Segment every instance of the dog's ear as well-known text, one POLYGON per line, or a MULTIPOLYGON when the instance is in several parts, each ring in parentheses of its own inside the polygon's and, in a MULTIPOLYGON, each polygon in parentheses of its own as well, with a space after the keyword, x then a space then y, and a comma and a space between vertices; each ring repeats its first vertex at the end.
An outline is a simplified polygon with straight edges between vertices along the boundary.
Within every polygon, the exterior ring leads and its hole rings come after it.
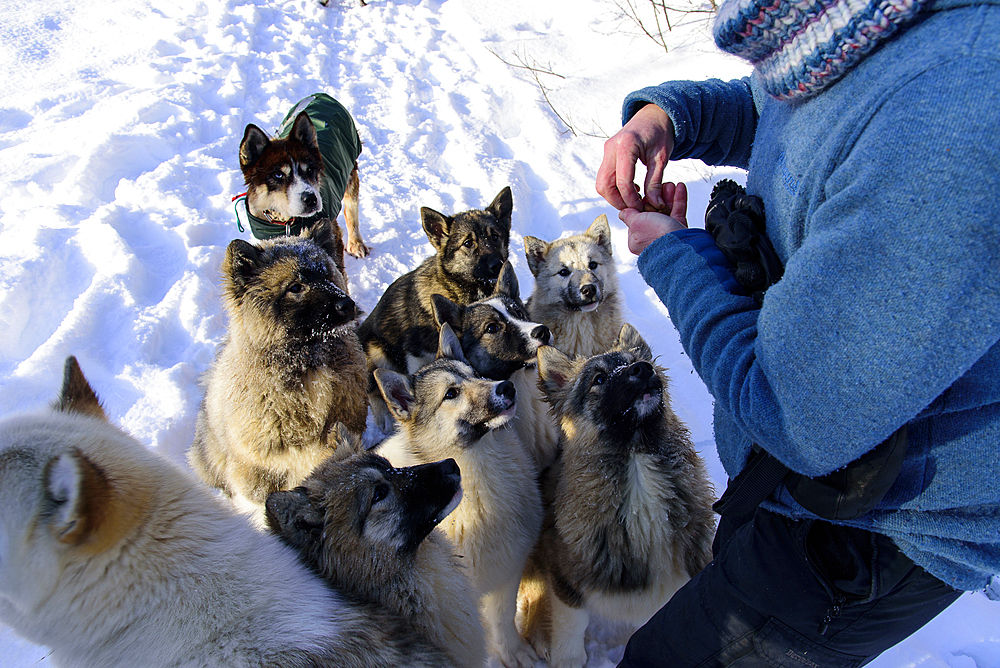
POLYGON ((511 227, 512 203, 512 193, 509 186, 502 189, 487 209, 497 220, 509 236, 511 227))
POLYGON ((291 490, 280 491, 269 494, 265 502, 265 515, 268 528, 275 534, 283 538, 288 544, 297 549, 310 545, 317 534, 321 535, 325 519, 322 512, 313 506, 304 487, 298 487, 291 490))
POLYGON ((505 261, 498 277, 493 296, 505 296, 520 301, 518 279, 512 265, 509 261, 505 261))
POLYGON ((374 378, 384 399, 391 413, 398 421, 403 422, 410 418, 415 398, 408 377, 393 371, 379 368, 374 370, 374 378))
POLYGON ((78 413, 107 420, 106 415, 96 394, 83 374, 75 357, 70 355, 65 361, 63 382, 60 394, 54 405, 55 409, 62 412, 78 413))
POLYGON ((365 450, 361 436, 352 432, 341 422, 337 422, 331 432, 330 444, 334 447, 334 452, 327 460, 340 461, 347 458, 352 455, 360 453, 365 450))
POLYGON ((434 210, 427 207, 421 207, 421 220, 423 228, 429 240, 436 250, 440 252, 444 247, 449 234, 452 222, 451 218, 434 210))
POLYGON ((299 113, 294 122, 289 137, 306 145, 318 149, 318 139, 316 130, 307 113, 303 111, 299 113))
POLYGON ((52 509, 48 517, 51 529, 57 541, 70 545, 78 545, 100 529, 103 521, 112 509, 113 500, 113 489, 105 473, 91 462, 76 448, 52 459, 46 468, 44 475, 46 497, 52 509))
POLYGON ((336 221, 327 218, 323 218, 315 223, 312 227, 303 229, 300 235, 309 237, 321 248, 330 255, 341 274, 346 277, 346 270, 344 262, 345 247, 342 232, 336 221))
POLYGON ((247 124, 239 150, 239 160, 241 169, 245 170, 253 165, 260 157, 270 142, 270 137, 259 128, 252 124, 247 124))
POLYGON ((234 239, 229 244, 224 262, 224 288, 235 299, 240 299, 243 295, 249 282, 259 271, 262 254, 262 249, 242 239, 234 239))
POLYGON ((641 360, 652 362, 653 358, 652 351, 640 334, 631 324, 625 322, 620 331, 615 346, 616 347, 623 350, 633 350, 641 360))
POLYGON ((432 301, 434 316, 436 324, 440 327, 445 324, 450 325, 454 330, 462 331, 466 307, 451 300, 443 295, 437 294, 432 294, 432 301))
POLYGON ((566 354, 552 346, 544 345, 538 348, 537 354, 538 376, 538 385, 548 401, 554 408, 558 407, 561 399, 565 394, 573 374, 573 362, 566 354))
POLYGON ((548 252, 550 244, 532 236, 524 236, 525 253, 529 269, 534 277, 537 278, 544 264, 546 256, 548 252))
POLYGON ((600 214, 586 231, 585 235, 592 239, 610 255, 612 253, 611 234, 611 230, 607 216, 604 214, 600 214))
POLYGON ((445 358, 467 363, 466 359, 463 352, 460 341, 454 331, 448 323, 443 323, 439 333, 439 344, 436 358, 439 359, 445 358))

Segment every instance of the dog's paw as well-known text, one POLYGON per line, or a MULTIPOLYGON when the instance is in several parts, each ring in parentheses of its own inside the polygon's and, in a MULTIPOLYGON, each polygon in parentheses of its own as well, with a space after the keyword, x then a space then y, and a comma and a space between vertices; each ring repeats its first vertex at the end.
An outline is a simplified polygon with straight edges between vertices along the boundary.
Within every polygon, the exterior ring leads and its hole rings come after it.
POLYGON ((370 251, 369 247, 360 239, 353 239, 348 241, 348 244, 346 249, 349 254, 357 258, 363 258, 369 255, 370 251))
POLYGON ((549 668, 584 668, 587 662, 587 656, 584 644, 582 643, 572 643, 565 645, 554 645, 546 658, 549 668))
POLYGON ((531 630, 523 636, 528 644, 530 645, 535 653, 537 658, 543 660, 548 660, 549 652, 549 644, 547 636, 537 627, 531 630))
POLYGON ((497 657, 502 665, 506 668, 533 668, 537 662, 539 658, 533 649, 524 641, 519 638, 506 643, 503 647, 498 648, 497 657))

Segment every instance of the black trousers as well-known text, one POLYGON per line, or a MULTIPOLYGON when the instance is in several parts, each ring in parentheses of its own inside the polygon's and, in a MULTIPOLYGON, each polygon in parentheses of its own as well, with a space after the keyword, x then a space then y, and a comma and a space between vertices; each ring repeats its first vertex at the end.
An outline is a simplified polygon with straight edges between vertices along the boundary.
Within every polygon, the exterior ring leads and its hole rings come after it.
POLYGON ((863 665, 920 628, 952 603, 961 594, 917 566, 885 536, 821 521, 793 520, 758 508, 754 514, 738 519, 722 517, 713 547, 714 560, 675 594, 670 601, 630 638, 619 668, 667 667, 671 668, 724 667, 852 668, 863 665))

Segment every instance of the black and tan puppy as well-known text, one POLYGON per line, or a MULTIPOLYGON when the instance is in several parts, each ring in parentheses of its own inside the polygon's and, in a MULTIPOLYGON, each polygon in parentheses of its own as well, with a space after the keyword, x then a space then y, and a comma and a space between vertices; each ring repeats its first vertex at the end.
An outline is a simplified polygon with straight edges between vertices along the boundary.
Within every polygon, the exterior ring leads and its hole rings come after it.
POLYGON ((484 632, 477 606, 477 598, 449 540, 435 528, 459 503, 461 497, 460 472, 453 459, 401 469, 393 468, 387 460, 369 451, 329 458, 294 490, 271 493, 265 504, 268 526, 301 554, 304 562, 325 577, 336 589, 363 602, 377 604, 389 609, 463 668, 482 668, 486 659, 484 632))
POLYGON ((438 332, 433 312, 432 294, 440 294, 459 304, 468 304, 491 295, 503 265, 507 261, 512 208, 512 192, 506 186, 485 210, 471 210, 448 216, 425 207, 421 209, 422 225, 436 252, 416 269, 398 278, 390 285, 358 331, 369 365, 369 396, 376 425, 384 432, 392 431, 392 418, 371 376, 375 369, 382 368, 408 374, 433 361, 438 345, 438 332))
POLYGON ((331 429, 339 421, 356 434, 364 432, 367 416, 365 359, 356 333, 356 306, 347 294, 346 281, 332 258, 340 243, 326 223, 306 230, 303 237, 277 237, 256 246, 237 238, 229 245, 223 265, 223 300, 229 319, 229 332, 207 377, 207 388, 189 455, 191 465, 210 485, 220 488, 242 507, 256 510, 260 518, 268 493, 294 487, 330 454, 331 429))
POLYGON ((528 609, 525 628, 552 668, 583 667, 587 661, 584 638, 590 612, 637 626, 648 620, 680 587, 710 561, 714 522, 711 506, 715 495, 687 430, 670 408, 666 375, 652 361, 651 351, 636 330, 626 323, 610 351, 593 357, 572 359, 553 347, 541 347, 538 354, 539 382, 563 431, 560 453, 544 477, 545 497, 550 502, 545 526, 532 564, 541 570, 545 594, 528 609))

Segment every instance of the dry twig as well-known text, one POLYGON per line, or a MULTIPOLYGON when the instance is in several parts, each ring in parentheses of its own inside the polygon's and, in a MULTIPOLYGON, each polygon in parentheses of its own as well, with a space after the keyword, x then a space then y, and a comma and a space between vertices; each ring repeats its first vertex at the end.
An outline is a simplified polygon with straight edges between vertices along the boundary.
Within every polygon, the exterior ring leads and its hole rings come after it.
POLYGON ((601 130, 600 134, 592 132, 587 132, 580 130, 574 126, 570 117, 559 112, 554 105, 549 95, 553 91, 542 82, 541 75, 554 76, 565 81, 566 77, 555 72, 548 68, 540 66, 534 59, 529 59, 525 53, 513 52, 518 63, 510 62, 488 47, 486 48, 503 63, 513 68, 527 71, 540 91, 544 100, 552 112, 566 128, 561 134, 571 133, 574 137, 581 135, 601 138, 605 138, 609 136, 601 130))

